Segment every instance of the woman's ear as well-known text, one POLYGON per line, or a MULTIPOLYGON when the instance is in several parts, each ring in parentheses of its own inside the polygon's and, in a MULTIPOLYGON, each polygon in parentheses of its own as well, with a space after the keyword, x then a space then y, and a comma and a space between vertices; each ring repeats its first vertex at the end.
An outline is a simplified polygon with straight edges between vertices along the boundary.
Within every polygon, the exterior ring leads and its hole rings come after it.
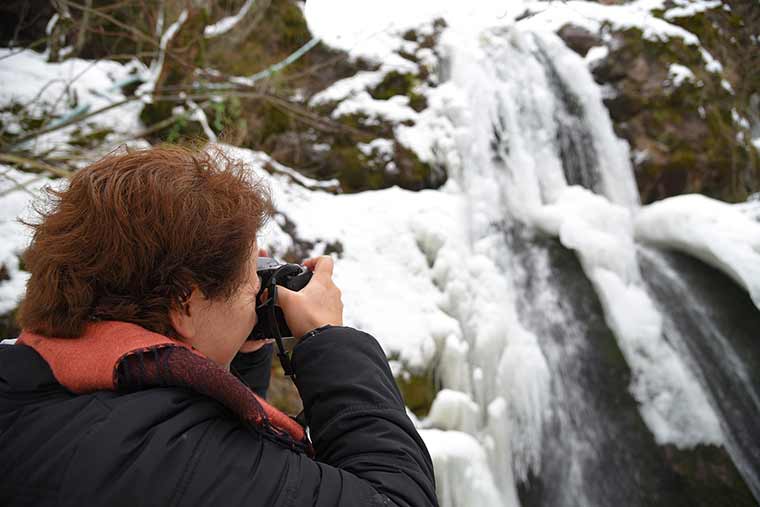
POLYGON ((169 316, 170 322, 177 333, 184 341, 191 341, 195 338, 196 332, 196 322, 197 316, 195 311, 200 292, 196 287, 191 292, 191 296, 177 306, 172 307, 169 312, 169 316))

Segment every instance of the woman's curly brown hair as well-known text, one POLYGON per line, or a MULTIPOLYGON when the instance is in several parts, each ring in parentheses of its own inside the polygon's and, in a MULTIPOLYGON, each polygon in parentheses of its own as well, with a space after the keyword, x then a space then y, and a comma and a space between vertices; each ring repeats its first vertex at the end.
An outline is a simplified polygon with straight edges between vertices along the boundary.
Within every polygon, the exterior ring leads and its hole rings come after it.
POLYGON ((44 208, 36 207, 41 219, 27 224, 34 229, 33 240, 23 257, 30 276, 25 297, 19 308, 18 320, 23 328, 35 333, 56 337, 75 337, 82 334, 87 323, 94 320, 114 320, 130 322, 167 336, 177 336, 169 320, 170 308, 181 308, 193 289, 198 288, 206 297, 214 299, 229 298, 248 279, 248 261, 255 243, 257 233, 273 211, 270 194, 266 186, 253 178, 245 165, 215 148, 203 151, 173 146, 162 146, 138 151, 120 150, 77 172, 64 190, 47 189, 50 200, 44 208))

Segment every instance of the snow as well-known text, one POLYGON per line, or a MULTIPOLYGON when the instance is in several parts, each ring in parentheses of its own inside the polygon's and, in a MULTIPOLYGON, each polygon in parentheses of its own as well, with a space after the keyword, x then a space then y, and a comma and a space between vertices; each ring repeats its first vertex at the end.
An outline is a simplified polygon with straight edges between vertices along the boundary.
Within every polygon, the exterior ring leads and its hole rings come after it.
POLYGON ((29 50, 14 50, 0 47, 0 104, 28 104, 30 114, 40 114, 46 112, 61 115, 70 110, 72 102, 89 102, 95 108, 124 98, 119 92, 108 93, 114 82, 126 76, 127 70, 124 65, 108 60, 91 61, 78 59, 68 59, 60 63, 48 63, 42 54, 29 50))
POLYGON ((440 507, 470 506, 489 506, 504 505, 489 467, 486 455, 476 439, 470 435, 456 431, 420 430, 419 432, 430 452, 436 475, 436 489, 440 507))
POLYGON ((316 180, 305 176, 291 168, 279 163, 264 152, 259 152, 247 151, 246 155, 249 161, 256 167, 263 167, 267 165, 275 172, 289 177, 295 183, 309 189, 314 189, 331 190, 339 186, 339 181, 334 179, 328 180, 316 180))
POLYGON ((645 207, 637 217, 635 225, 637 239, 681 251, 698 258, 724 272, 748 291, 756 306, 760 309, 760 224, 749 217, 739 207, 718 201, 701 195, 694 194, 672 197, 645 207))
POLYGON ((461 100, 461 93, 456 87, 446 84, 427 90, 428 107, 414 117, 414 124, 410 126, 401 124, 394 128, 397 140, 414 151, 421 160, 428 163, 442 165, 454 171, 460 166, 461 162, 456 146, 456 130, 448 115, 451 110, 457 108, 461 100))
POLYGON ((34 214, 31 206, 34 196, 38 194, 43 187, 52 183, 47 178, 20 171, 5 165, 0 165, 0 244, 3 248, 0 252, 0 264, 8 270, 9 280, 0 282, 0 314, 4 314, 14 309, 23 295, 28 277, 28 273, 19 269, 19 257, 28 244, 30 237, 30 231, 18 221, 19 217, 30 221, 34 219, 34 214))
MULTIPOLYGON (((124 65, 109 60, 90 61, 78 59, 68 59, 60 63, 46 63, 44 55, 28 50, 19 51, 0 48, 0 104, 23 104, 27 115, 38 118, 49 116, 62 117, 74 111, 93 111, 124 100, 124 95, 113 85, 127 78, 135 67, 130 64, 124 65)), ((108 128, 121 133, 133 133, 139 129, 139 112, 142 106, 139 102, 133 101, 92 118, 98 129, 108 128)), ((24 148, 34 151, 61 150, 70 133, 78 127, 72 125, 59 131, 50 133, 24 143, 24 148)), ((78 126, 86 133, 93 130, 88 121, 78 126)))
POLYGON ((360 151, 366 156, 371 156, 374 151, 382 156, 393 156, 393 140, 379 138, 374 140, 369 143, 360 143, 357 145, 360 151))
POLYGON ((333 111, 330 115, 335 119, 345 116, 356 114, 361 114, 366 115, 369 119, 369 125, 374 120, 380 119, 396 123, 413 120, 417 117, 417 113, 409 106, 409 97, 398 95, 385 100, 374 99, 368 92, 362 91, 352 97, 342 101, 333 111))
POLYGON ((685 81, 696 82, 696 78, 692 71, 688 67, 678 64, 674 63, 670 65, 668 73, 668 78, 675 88, 679 88, 685 81))
POLYGON ((595 46, 590 48, 584 58, 586 62, 589 66, 593 66, 597 62, 604 60, 608 56, 609 52, 609 48, 606 46, 595 46))
POLYGON ((53 30, 59 19, 59 14, 55 12, 46 25, 46 27, 45 31, 46 35, 51 35, 53 30))
MULTIPOLYGON (((270 180, 277 209, 298 225, 298 234, 301 239, 326 242, 339 241, 344 249, 335 267, 335 281, 342 288, 345 305, 344 321, 377 336, 388 355, 397 355, 405 366, 412 369, 424 369, 431 361, 440 341, 459 333, 457 322, 439 309, 435 301, 438 290, 433 283, 427 256, 433 254, 422 250, 441 238, 445 229, 454 228, 463 205, 460 198, 449 193, 432 191, 412 192, 397 188, 351 195, 334 195, 290 184, 291 179, 280 175, 270 176, 261 168, 266 157, 259 153, 229 147, 230 153, 249 162, 258 174, 270 180)), ((283 242, 280 227, 275 220, 261 235, 262 246, 278 253, 287 243, 283 242), (279 238, 280 245, 269 243, 270 237, 279 238)))
MULTIPOLYGON (((426 97, 429 106, 419 113, 409 106, 409 98, 401 95, 384 100, 374 99, 368 91, 379 85, 390 72, 418 73, 417 64, 402 58, 406 65, 400 65, 396 60, 400 49, 415 55, 432 74, 429 81, 436 82, 435 72, 438 66, 438 56, 429 48, 420 48, 416 42, 403 40, 399 32, 392 36, 384 31, 388 46, 378 69, 374 71, 361 71, 350 77, 338 81, 326 89, 314 95, 308 103, 312 106, 337 103, 330 115, 334 118, 353 114, 361 115, 366 124, 375 126, 380 120, 394 123, 395 138, 403 145, 415 152, 422 161, 435 165, 454 167, 459 163, 456 153, 454 127, 447 116, 452 104, 458 101, 458 90, 446 84, 433 87, 421 84, 414 91, 426 97)), ((359 47, 348 48, 353 57, 371 61, 379 56, 363 43, 359 47)), ((416 27, 418 33, 433 32, 432 24, 428 22, 416 27)), ((390 171, 398 170, 391 161, 386 168, 390 171)), ((360 143, 361 150, 371 153, 372 149, 360 143)))
POLYGON ((254 4, 256 0, 247 0, 235 15, 225 17, 211 25, 207 25, 204 29, 204 35, 209 38, 218 36, 228 32, 244 18, 244 17, 254 4))
POLYGON ((401 30, 419 25, 436 17, 444 17, 452 28, 464 26, 508 26, 516 22, 517 18, 527 12, 531 15, 517 22, 522 26, 538 31, 555 31, 565 24, 573 23, 596 33, 604 22, 610 23, 614 29, 639 28, 647 39, 664 40, 674 37, 682 38, 687 45, 699 45, 697 37, 690 32, 655 16, 651 13, 651 9, 664 8, 666 2, 659 0, 639 0, 621 5, 606 5, 576 0, 562 2, 478 0, 463 2, 456 0, 422 0, 412 3, 401 0, 394 0, 374 5, 370 3, 329 0, 312 0, 305 6, 310 28, 325 39, 329 44, 346 49, 353 53, 370 54, 382 62, 389 56, 389 48, 397 44, 388 33, 392 29, 401 30), (400 9, 405 16, 396 16, 396 9, 400 9))
POLYGON ((145 100, 149 100, 150 96, 154 91, 156 83, 162 70, 166 54, 166 50, 170 41, 176 34, 188 18, 188 13, 187 9, 183 9, 175 22, 171 24, 161 36, 159 46, 159 53, 157 58, 151 62, 150 68, 146 74, 143 84, 137 89, 136 94, 144 96, 145 100))
POLYGON ((479 405, 473 401, 469 395, 465 393, 448 389, 443 389, 437 393, 436 397, 425 420, 424 425, 440 429, 461 431, 470 434, 475 434, 479 425, 481 416, 481 410, 479 405))
POLYGON ((734 205, 734 208, 752 220, 756 222, 760 222, 760 193, 755 193, 748 198, 746 202, 734 205))
POLYGON ((308 104, 313 107, 327 103, 340 101, 361 92, 379 85, 389 70, 387 71, 361 71, 350 77, 337 81, 327 88, 314 95, 308 104))
POLYGON ((743 129, 750 130, 751 126, 748 120, 740 115, 735 108, 731 108, 731 114, 733 122, 739 127, 743 129))
POLYGON ((664 17, 668 20, 685 17, 690 17, 702 12, 719 7, 724 3, 720 0, 692 0, 688 2, 677 2, 683 5, 669 9, 665 12, 664 17))
POLYGON ((703 48, 700 48, 700 53, 705 63, 705 67, 708 72, 715 73, 720 73, 723 71, 723 67, 721 63, 714 58, 708 51, 703 48))
POLYGON ((209 141, 214 143, 217 142, 217 136, 211 128, 206 115, 202 108, 192 100, 188 98, 186 102, 191 111, 190 119, 198 122, 201 126, 205 134, 209 141))
POLYGON ((699 40, 694 34, 680 27, 658 18, 652 14, 651 9, 662 6, 663 2, 647 0, 640 0, 620 5, 607 5, 581 1, 568 1, 558 5, 550 3, 536 2, 527 3, 526 7, 534 15, 519 22, 521 26, 529 27, 535 30, 545 30, 556 31, 564 25, 570 23, 583 27, 594 33, 599 32, 603 23, 609 23, 614 30, 622 30, 633 28, 641 30, 645 39, 656 41, 666 41, 671 38, 681 38, 686 45, 699 45, 699 40))

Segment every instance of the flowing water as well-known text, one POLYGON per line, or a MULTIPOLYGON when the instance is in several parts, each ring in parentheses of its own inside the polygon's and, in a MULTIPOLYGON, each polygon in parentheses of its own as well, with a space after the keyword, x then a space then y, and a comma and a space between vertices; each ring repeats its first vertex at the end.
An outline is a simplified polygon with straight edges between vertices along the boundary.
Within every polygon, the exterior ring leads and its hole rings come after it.
MULTIPOLYGON (((502 505, 591 506, 628 505, 756 505, 749 488, 760 501, 757 425, 760 413, 758 398, 758 348, 752 335, 760 323, 760 315, 745 293, 707 266, 687 280, 675 258, 635 245, 631 220, 640 204, 626 145, 615 136, 600 93, 584 62, 553 34, 525 32, 514 27, 450 37, 447 75, 466 95, 465 103, 450 114, 461 128, 460 148, 465 162, 455 177, 469 202, 466 236, 472 256, 467 300, 447 309, 461 324, 464 344, 438 366, 444 388, 465 392, 477 406, 472 421, 458 429, 474 436, 486 452, 494 483, 469 487, 490 488, 478 498, 492 498, 495 489, 502 505), (715 305, 720 298, 705 288, 709 283, 742 301, 742 325, 732 321, 737 306, 715 305)), ((447 492, 441 505, 454 505, 467 495, 447 492)))
POLYGON ((698 262, 683 255, 641 249, 639 254, 649 287, 666 314, 666 333, 670 342, 689 360, 719 413, 726 438, 726 446, 749 486, 757 494, 760 490, 760 440, 758 436, 758 415, 760 411, 760 348, 757 344, 760 315, 742 290, 723 279, 721 285, 715 284, 715 275, 698 262))

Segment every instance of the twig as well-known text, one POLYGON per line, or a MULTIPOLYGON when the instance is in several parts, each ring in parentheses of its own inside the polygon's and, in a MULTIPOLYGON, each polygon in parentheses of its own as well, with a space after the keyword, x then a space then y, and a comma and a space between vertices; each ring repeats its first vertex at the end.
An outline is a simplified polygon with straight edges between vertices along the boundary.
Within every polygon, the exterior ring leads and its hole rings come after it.
POLYGON ((30 133, 18 139, 7 148, 12 149, 17 147, 27 141, 43 135, 66 127, 72 124, 80 122, 109 110, 126 104, 139 98, 140 97, 131 97, 118 102, 113 103, 81 116, 73 117, 66 121, 56 125, 47 127, 30 133))
POLYGON ((47 90, 52 84, 60 82, 65 84, 65 80, 61 79, 52 79, 45 84, 37 93, 34 98, 22 105, 22 109, 26 109, 30 106, 38 101, 41 97, 45 90, 47 90))
POLYGON ((69 179, 71 176, 71 172, 60 168, 58 168, 44 162, 35 160, 29 158, 11 154, 4 153, 0 153, 0 161, 15 164, 23 165, 49 172, 57 176, 69 179))
POLYGON ((114 17, 99 10, 75 3, 70 0, 62 0, 64 4, 86 13, 89 12, 89 13, 102 18, 121 28, 122 28, 130 32, 139 38, 159 48, 159 43, 154 40, 153 38, 136 28, 118 20, 114 17))
POLYGON ((23 183, 19 182, 7 174, 1 175, 14 183, 14 186, 5 190, 0 192, 0 198, 13 192, 17 190, 23 190, 33 196, 37 195, 28 188, 29 185, 45 178, 43 174, 30 179, 23 183))
MULTIPOLYGON (((155 47, 160 51, 162 50, 160 42, 135 27, 120 21, 114 17, 99 10, 94 8, 89 8, 83 5, 74 2, 70 0, 61 0, 67 5, 84 12, 88 12, 94 15, 102 18, 110 22, 115 25, 128 31, 138 38, 150 44, 155 47)), ((194 66, 172 52, 165 48, 164 53, 183 66, 189 68, 194 68, 194 66)))
POLYGON ((289 112, 306 123, 311 125, 321 130, 334 131, 345 131, 359 137, 360 140, 369 140, 375 137, 373 134, 361 130, 313 113, 305 107, 300 106, 280 97, 270 94, 265 94, 264 98, 272 103, 277 107, 286 110, 283 112, 289 112))
MULTIPOLYGON (((92 61, 80 72, 70 80, 66 82, 64 88, 56 100, 52 105, 51 112, 55 110, 60 102, 67 93, 70 93, 71 86, 86 73, 90 71, 95 65, 101 61, 101 57, 97 59, 92 61)), ((50 120, 52 120, 52 117, 42 125, 48 125, 50 120)))

